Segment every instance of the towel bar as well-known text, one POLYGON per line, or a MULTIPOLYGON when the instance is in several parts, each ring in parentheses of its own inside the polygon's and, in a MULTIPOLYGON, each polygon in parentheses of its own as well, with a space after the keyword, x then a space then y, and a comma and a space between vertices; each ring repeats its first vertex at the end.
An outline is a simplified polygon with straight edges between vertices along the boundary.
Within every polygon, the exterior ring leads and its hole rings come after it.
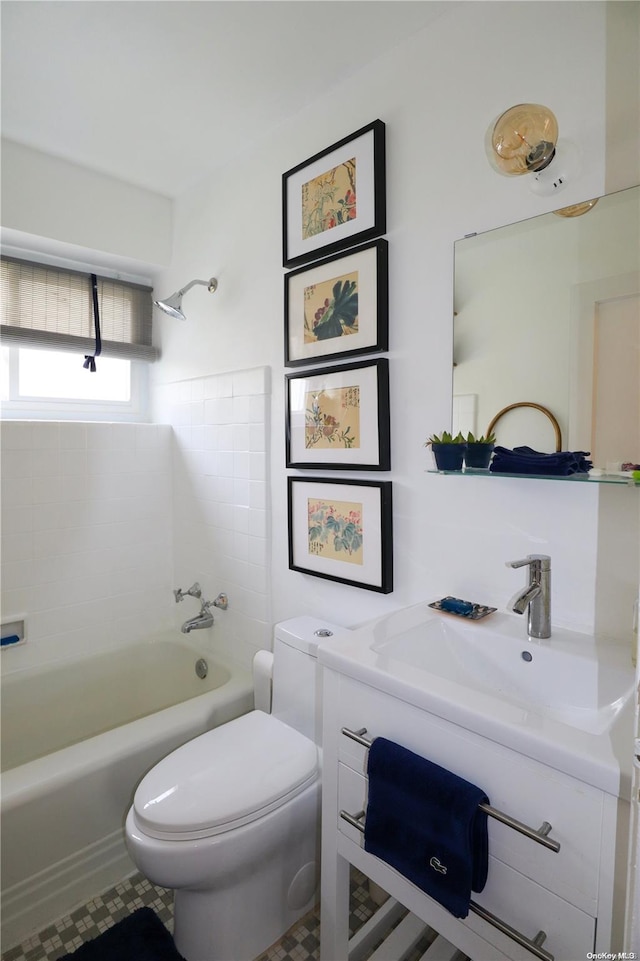
MULTIPOLYGON (((531 952, 541 961, 555 961, 554 956, 541 947, 546 937, 546 933, 542 930, 531 940, 498 917, 472 900, 468 905, 471 911, 531 952)), ((365 829, 363 820, 366 811, 362 810, 352 815, 342 809, 339 813, 340 817, 363 834, 365 829)), ((360 737, 363 732, 358 732, 360 737)))
MULTIPOLYGON (((481 803, 478 807, 489 816, 501 822, 553 852, 558 853, 561 847, 560 843, 548 837, 553 825, 546 821, 536 830, 495 808, 489 804, 481 803)), ((368 729, 364 728, 354 731, 344 727, 341 733, 368 749, 372 746, 372 740, 364 737, 368 729)))

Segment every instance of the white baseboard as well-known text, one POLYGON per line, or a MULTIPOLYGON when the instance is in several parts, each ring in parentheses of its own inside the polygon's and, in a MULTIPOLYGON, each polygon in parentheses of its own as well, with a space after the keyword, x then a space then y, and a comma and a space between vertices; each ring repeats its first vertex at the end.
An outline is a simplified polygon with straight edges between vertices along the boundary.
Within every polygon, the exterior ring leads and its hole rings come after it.
POLYGON ((128 854, 121 829, 86 847, 40 872, 2 892, 2 948, 3 952, 41 930, 133 873, 136 869, 128 854))

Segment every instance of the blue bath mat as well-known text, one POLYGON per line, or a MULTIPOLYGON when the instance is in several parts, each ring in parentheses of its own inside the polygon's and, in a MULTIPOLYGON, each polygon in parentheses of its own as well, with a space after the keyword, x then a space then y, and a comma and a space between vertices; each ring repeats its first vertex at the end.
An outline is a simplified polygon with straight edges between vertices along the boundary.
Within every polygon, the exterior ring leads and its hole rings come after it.
POLYGON ((143 907, 123 919, 94 939, 82 945, 75 951, 64 956, 60 961, 185 961, 178 952, 170 934, 153 910, 147 907, 143 907))

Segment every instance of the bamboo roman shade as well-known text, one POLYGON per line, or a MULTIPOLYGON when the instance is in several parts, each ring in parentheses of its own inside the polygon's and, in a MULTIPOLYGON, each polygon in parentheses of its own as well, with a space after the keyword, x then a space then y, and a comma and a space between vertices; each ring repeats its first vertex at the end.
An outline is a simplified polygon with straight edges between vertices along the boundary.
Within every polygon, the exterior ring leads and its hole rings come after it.
MULTIPOLYGON (((94 348, 94 323, 90 274, 2 256, 0 286, 2 313, 1 335, 4 343, 15 346, 72 350, 81 353, 92 352, 94 348)), ((152 345, 152 288, 109 278, 97 277, 103 355, 148 361, 155 361, 160 353, 152 345)))

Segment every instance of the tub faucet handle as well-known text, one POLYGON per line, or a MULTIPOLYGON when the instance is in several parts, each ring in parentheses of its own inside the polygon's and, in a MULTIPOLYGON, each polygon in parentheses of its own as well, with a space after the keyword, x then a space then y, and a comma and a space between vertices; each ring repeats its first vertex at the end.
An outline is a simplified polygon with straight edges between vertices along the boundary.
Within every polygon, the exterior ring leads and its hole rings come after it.
POLYGON ((196 598, 201 598, 201 588, 198 582, 196 582, 186 591, 182 591, 181 587, 173 590, 176 603, 180 602, 187 596, 192 596, 196 598))
POLYGON ((212 606, 214 606, 222 610, 228 610, 228 599, 227 594, 221 593, 213 600, 201 600, 201 608, 202 612, 209 611, 212 606))

